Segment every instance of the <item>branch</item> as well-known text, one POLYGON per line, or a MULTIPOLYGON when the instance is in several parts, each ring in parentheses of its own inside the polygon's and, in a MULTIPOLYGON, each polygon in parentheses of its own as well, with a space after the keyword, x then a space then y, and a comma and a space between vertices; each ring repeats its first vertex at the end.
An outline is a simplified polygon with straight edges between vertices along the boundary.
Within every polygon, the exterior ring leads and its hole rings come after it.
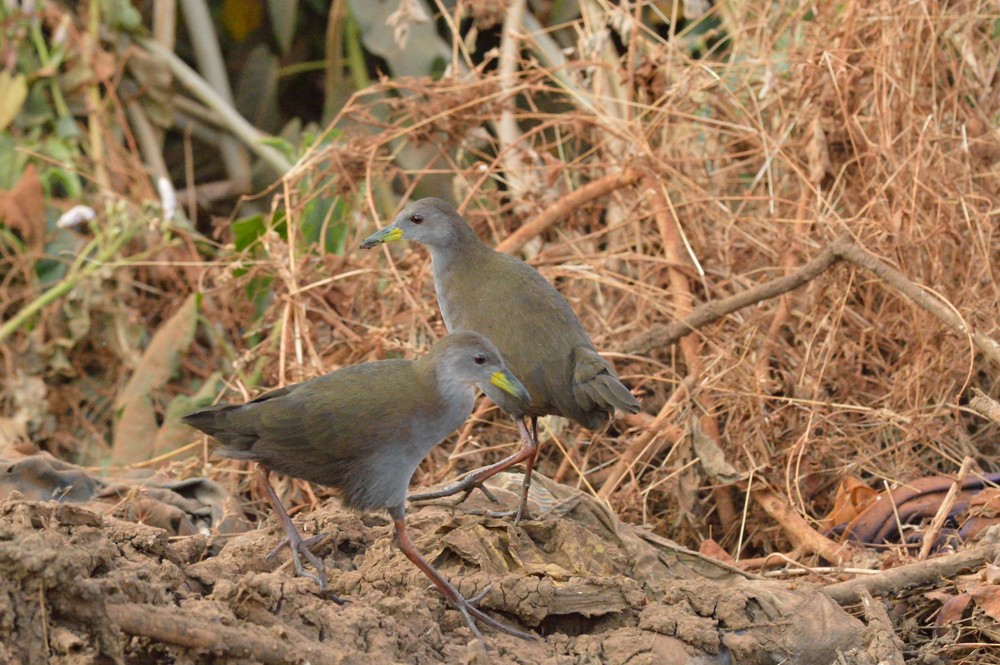
POLYGON ((907 565, 899 566, 876 574, 829 585, 819 591, 842 605, 856 603, 862 590, 867 590, 874 596, 883 596, 889 594, 897 594, 912 588, 937 584, 942 580, 953 579, 957 575, 981 568, 985 563, 995 560, 1000 554, 1000 544, 990 543, 969 550, 907 565))
POLYGON ((558 220, 567 217, 578 207, 618 189, 636 183, 640 176, 638 171, 629 167, 619 174, 610 174, 570 192, 551 205, 530 221, 524 224, 497 246, 497 251, 512 253, 518 251, 532 238, 545 230, 558 220))
POLYGON ((708 325, 740 309, 781 295, 807 284, 841 260, 840 252, 851 244, 850 238, 841 238, 829 246, 817 256, 793 273, 759 285, 723 299, 703 304, 696 308, 685 319, 665 325, 656 326, 648 331, 625 342, 619 350, 624 353, 642 355, 657 347, 670 345, 698 329, 708 325))
POLYGON ((266 664, 281 665, 292 662, 309 662, 315 664, 339 662, 336 650, 329 647, 300 639, 293 644, 282 641, 260 626, 251 626, 244 629, 209 621, 202 617, 184 615, 178 608, 163 607, 134 603, 108 603, 105 608, 109 619, 126 633, 188 648, 208 651, 226 657, 258 660, 266 664))

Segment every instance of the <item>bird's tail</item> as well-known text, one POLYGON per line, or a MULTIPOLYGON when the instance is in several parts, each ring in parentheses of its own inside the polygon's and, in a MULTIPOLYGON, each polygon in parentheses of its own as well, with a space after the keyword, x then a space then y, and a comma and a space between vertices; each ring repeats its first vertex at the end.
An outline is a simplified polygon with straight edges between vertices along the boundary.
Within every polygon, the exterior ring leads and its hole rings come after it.
POLYGON ((236 405, 220 404, 185 415, 180 419, 185 423, 213 437, 226 429, 226 420, 227 412, 237 407, 236 405))
POLYGON ((583 390, 589 393, 589 397, 597 404, 608 408, 635 414, 640 410, 640 403, 624 384, 622 384, 616 376, 606 372, 597 375, 583 386, 583 390))
POLYGON ((577 402, 586 412, 610 412, 617 410, 635 414, 640 410, 639 402, 626 386, 621 383, 610 364, 594 350, 582 347, 575 349, 574 364, 574 395, 577 402))

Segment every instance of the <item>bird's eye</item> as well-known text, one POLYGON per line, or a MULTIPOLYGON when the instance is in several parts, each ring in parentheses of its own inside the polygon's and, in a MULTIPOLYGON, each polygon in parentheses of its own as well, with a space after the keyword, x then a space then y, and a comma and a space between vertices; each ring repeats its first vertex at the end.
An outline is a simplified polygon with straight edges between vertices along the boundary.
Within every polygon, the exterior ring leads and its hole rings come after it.
POLYGON ((475 361, 477 365, 482 365, 486 363, 486 356, 483 354, 478 354, 474 357, 474 361, 475 361))
POLYGON ((421 213, 418 213, 411 215, 410 220, 413 223, 418 225, 424 222, 424 217, 421 213))

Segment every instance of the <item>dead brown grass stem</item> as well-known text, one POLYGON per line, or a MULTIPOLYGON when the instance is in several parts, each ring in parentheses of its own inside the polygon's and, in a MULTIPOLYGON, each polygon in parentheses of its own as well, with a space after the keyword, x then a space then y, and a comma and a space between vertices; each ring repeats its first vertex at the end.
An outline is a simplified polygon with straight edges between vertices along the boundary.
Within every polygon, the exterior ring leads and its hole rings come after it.
MULTIPOLYGON (((659 233, 665 256, 668 262, 667 272, 676 315, 680 318, 689 317, 692 310, 694 298, 686 274, 679 267, 687 263, 687 244, 683 237, 675 211, 659 180, 647 174, 643 181, 646 192, 650 198, 653 216, 659 233)), ((691 391, 691 396, 700 414, 701 428, 721 451, 721 435, 716 417, 717 410, 715 402, 707 392, 691 391)), ((681 353, 690 379, 697 385, 703 373, 703 364, 700 352, 700 344, 695 337, 687 336, 680 340, 681 353)), ((712 490, 722 527, 727 528, 738 520, 738 514, 728 488, 718 486, 712 490)))
POLYGON ((927 558, 937 541, 939 533, 950 513, 960 489, 964 483, 975 462, 974 458, 966 456, 963 461, 957 476, 946 494, 927 529, 923 534, 923 541, 917 558, 922 560, 927 558))
POLYGON ((674 392, 655 417, 649 419, 644 432, 631 441, 607 474, 598 493, 599 498, 607 500, 618 490, 621 482, 642 459, 648 459, 655 456, 666 442, 680 440, 684 435, 684 431, 670 422, 678 409, 682 400, 690 397, 687 389, 679 389, 674 392))
POLYGON ((616 190, 633 184, 638 181, 640 174, 639 170, 629 167, 619 173, 609 174, 568 193, 549 206, 534 218, 520 227, 497 246, 497 251, 512 253, 521 249, 525 243, 545 230, 559 220, 571 217, 575 210, 581 206, 616 190))

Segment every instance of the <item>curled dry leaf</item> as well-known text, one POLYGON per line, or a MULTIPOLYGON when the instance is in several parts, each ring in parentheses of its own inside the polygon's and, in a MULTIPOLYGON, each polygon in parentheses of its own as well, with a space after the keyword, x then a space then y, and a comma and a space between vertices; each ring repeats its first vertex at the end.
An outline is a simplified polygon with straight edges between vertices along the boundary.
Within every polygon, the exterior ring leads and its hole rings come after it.
POLYGON ((155 449, 159 427, 151 393, 167 383, 178 368, 181 356, 189 347, 195 335, 200 299, 196 293, 187 298, 180 308, 156 331, 132 376, 119 396, 117 404, 120 411, 120 416, 115 426, 112 454, 112 463, 121 465, 130 464, 150 459, 155 449))

